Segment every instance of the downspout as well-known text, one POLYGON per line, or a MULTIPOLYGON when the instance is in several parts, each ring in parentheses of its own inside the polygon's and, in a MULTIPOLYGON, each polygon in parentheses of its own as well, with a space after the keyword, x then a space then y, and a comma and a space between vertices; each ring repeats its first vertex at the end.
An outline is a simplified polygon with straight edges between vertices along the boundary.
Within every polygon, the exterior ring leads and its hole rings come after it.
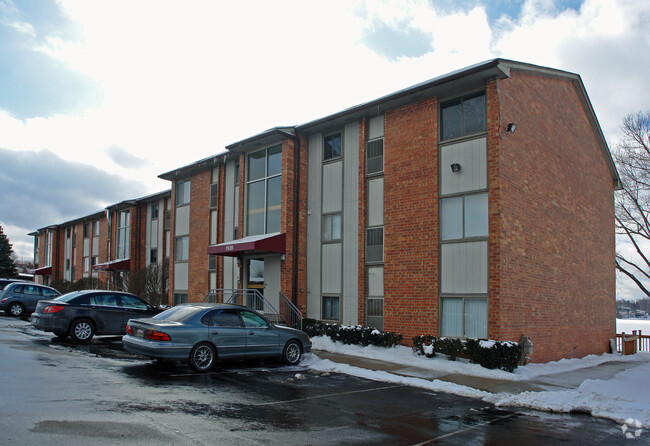
POLYGON ((294 138, 294 149, 295 153, 294 160, 294 213, 293 217, 294 221, 293 228, 293 263, 292 286, 292 295, 291 299, 293 304, 297 307, 298 279, 298 259, 299 247, 298 249, 299 236, 300 188, 301 177, 300 172, 300 138, 297 131, 294 138))

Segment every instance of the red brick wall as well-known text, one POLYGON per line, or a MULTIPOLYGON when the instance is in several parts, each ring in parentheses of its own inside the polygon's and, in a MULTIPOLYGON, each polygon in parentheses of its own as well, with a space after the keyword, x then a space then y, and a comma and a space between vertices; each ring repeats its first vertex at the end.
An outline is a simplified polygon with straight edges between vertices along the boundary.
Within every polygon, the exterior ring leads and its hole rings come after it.
POLYGON ((506 135, 500 140, 498 158, 490 157, 490 169, 498 169, 501 176, 496 186, 491 176, 490 206, 494 204, 494 191, 500 193, 499 226, 492 226, 490 231, 499 231, 501 256, 489 260, 499 262, 500 288, 490 289, 490 321, 498 326, 490 328, 490 336, 516 340, 523 334, 531 337, 534 344, 533 360, 539 362, 608 352, 608 340, 615 334, 614 216, 613 183, 576 89, 571 82, 513 71, 511 79, 499 81, 502 125, 511 122, 517 123, 516 133, 506 135))
POLYGON ((188 302, 201 302, 209 290, 209 280, 207 247, 209 246, 210 226, 210 199, 211 167, 191 176, 190 212, 189 247, 188 288, 188 302))
POLYGON ((437 332, 438 318, 438 258, 439 223, 438 218, 438 190, 437 99, 429 99, 392 110, 385 115, 384 174, 385 178, 384 195, 384 253, 385 259, 384 280, 385 330, 402 332, 405 342, 410 343, 412 336, 437 332))

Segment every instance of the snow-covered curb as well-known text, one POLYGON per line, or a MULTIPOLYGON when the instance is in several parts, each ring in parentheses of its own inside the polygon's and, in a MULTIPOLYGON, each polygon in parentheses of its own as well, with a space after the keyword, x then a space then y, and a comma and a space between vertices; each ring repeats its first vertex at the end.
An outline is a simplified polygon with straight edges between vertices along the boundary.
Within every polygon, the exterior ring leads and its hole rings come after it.
POLYGON ((516 369, 514 373, 486 369, 476 364, 471 364, 466 360, 449 361, 443 357, 428 358, 416 355, 409 347, 401 346, 390 348, 370 346, 364 347, 339 343, 323 336, 312 338, 313 349, 377 360, 413 367, 417 367, 439 371, 448 374, 457 374, 511 381, 529 381, 541 376, 574 371, 612 361, 636 362, 640 365, 618 373, 610 380, 586 380, 578 388, 556 391, 524 392, 517 394, 495 394, 445 381, 406 377, 383 371, 374 371, 319 358, 315 355, 306 355, 303 364, 315 370, 338 372, 378 381, 402 384, 481 399, 503 407, 523 407, 556 412, 581 411, 622 423, 629 418, 640 421, 646 428, 650 428, 650 387, 643 384, 650 374, 650 353, 639 353, 629 356, 622 356, 618 354, 591 355, 580 359, 565 359, 544 364, 530 364, 516 369))

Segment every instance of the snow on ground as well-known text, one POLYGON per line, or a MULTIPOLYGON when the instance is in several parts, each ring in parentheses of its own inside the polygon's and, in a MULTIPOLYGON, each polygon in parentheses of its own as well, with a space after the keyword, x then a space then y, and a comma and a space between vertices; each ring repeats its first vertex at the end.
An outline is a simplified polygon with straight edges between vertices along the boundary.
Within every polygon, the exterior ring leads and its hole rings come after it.
POLYGON ((517 368, 514 373, 497 370, 490 370, 462 359, 448 361, 442 354, 432 359, 417 355, 408 347, 385 348, 372 346, 365 347, 341 344, 323 336, 312 338, 313 349, 378 360, 407 366, 434 370, 446 374, 458 374, 509 381, 532 381, 543 375, 570 373, 580 373, 580 369, 592 367, 610 361, 634 362, 639 364, 617 374, 610 380, 585 380, 579 387, 565 390, 496 394, 436 379, 432 380, 402 376, 379 370, 375 371, 321 359, 314 355, 306 355, 303 364, 315 370, 338 372, 378 381, 403 384, 477 398, 505 407, 528 407, 533 409, 560 412, 583 411, 599 417, 608 418, 622 423, 629 418, 640 421, 646 428, 650 427, 650 386, 643 385, 650 375, 650 353, 643 352, 628 356, 617 354, 592 355, 579 359, 565 359, 544 364, 530 364, 517 368))
POLYGON ((632 330, 642 330, 642 334, 646 335, 650 334, 650 319, 617 319, 616 322, 617 329, 616 330, 617 333, 621 333, 632 334, 632 330))

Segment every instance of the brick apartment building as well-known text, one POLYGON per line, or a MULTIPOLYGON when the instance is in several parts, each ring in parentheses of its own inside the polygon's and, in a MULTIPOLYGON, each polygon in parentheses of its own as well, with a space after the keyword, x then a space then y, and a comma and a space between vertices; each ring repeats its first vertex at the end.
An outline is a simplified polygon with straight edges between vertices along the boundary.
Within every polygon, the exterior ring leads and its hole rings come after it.
POLYGON ((154 263, 162 265, 165 257, 169 257, 169 228, 165 229, 164 218, 170 202, 170 190, 136 199, 124 201, 107 207, 102 211, 63 223, 46 227, 29 234, 35 237, 34 259, 35 267, 35 281, 48 285, 57 280, 75 282, 83 278, 97 279, 99 288, 116 289, 123 289, 126 278, 131 274, 154 263))
POLYGON ((171 182, 169 303, 200 302, 211 289, 257 289, 273 303, 284 294, 308 317, 345 324, 361 324, 402 333, 407 343, 414 335, 431 334, 442 336, 519 340, 523 334, 534 341, 533 361, 539 362, 606 352, 615 330, 614 193, 621 183, 580 75, 500 58, 459 70, 317 120, 293 127, 277 127, 228 146, 225 152, 160 175, 171 182))

